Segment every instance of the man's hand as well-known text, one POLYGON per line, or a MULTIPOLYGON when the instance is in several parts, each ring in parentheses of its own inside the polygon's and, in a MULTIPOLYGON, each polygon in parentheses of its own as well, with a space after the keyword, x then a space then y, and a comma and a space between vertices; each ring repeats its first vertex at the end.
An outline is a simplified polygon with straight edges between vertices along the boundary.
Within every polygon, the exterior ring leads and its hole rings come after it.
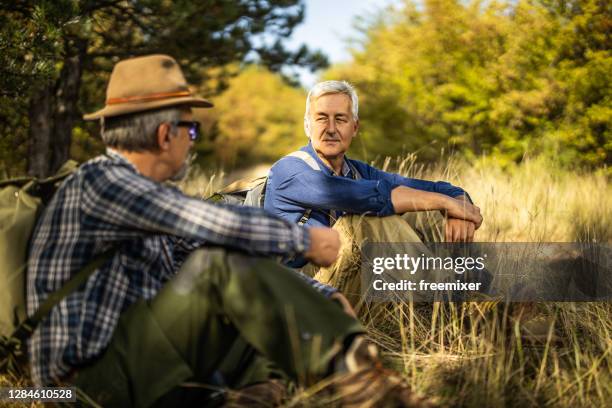
MULTIPOLYGON (((445 242, 473 242, 475 229, 479 228, 473 222, 455 218, 448 218, 447 221, 445 231, 445 242)), ((463 203, 471 204, 471 203, 467 195, 458 196, 454 198, 463 203)))
POLYGON ((467 221, 471 221, 474 225, 476 230, 482 225, 483 218, 478 207, 466 201, 447 197, 445 201, 446 201, 444 208, 449 219, 454 218, 467 221))
POLYGON ((314 227, 309 229, 311 245, 310 243, 310 249, 304 254, 305 258, 317 266, 330 266, 337 258, 340 247, 340 240, 338 232, 329 228, 323 227, 314 227))
POLYGON ((357 317, 355 312, 347 298, 341 293, 339 292, 334 292, 330 297, 330 299, 335 301, 339 303, 342 307, 346 314, 356 319, 357 317))
POLYGON ((474 234, 476 227, 473 222, 460 219, 452 218, 448 218, 446 222, 445 231, 445 242, 473 242, 474 234))

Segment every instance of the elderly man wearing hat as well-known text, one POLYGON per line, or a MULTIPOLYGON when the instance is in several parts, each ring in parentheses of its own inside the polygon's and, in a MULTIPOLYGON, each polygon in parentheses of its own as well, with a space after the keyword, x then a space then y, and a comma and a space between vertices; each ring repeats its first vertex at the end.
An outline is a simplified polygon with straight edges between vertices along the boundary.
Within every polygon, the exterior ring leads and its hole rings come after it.
POLYGON ((163 182, 183 175, 190 148, 198 136, 198 123, 192 120, 191 107, 211 107, 212 103, 191 94, 178 64, 169 56, 155 55, 120 61, 113 70, 107 90, 106 107, 84 118, 101 121, 103 141, 108 148, 105 155, 89 161, 66 179, 42 214, 33 234, 28 265, 28 311, 30 315, 49 297, 100 254, 111 253, 86 282, 60 301, 34 333, 28 344, 32 378, 37 385, 74 384, 103 406, 149 406, 166 402, 176 405, 176 397, 184 394, 184 382, 236 387, 267 380, 274 371, 302 383, 337 373, 344 376, 337 387, 354 390, 348 398, 389 399, 406 402, 411 396, 401 378, 380 368, 373 347, 363 340, 363 328, 330 298, 335 290, 308 279, 266 257, 300 255, 321 266, 334 262, 340 245, 337 233, 327 228, 305 229, 255 208, 214 205, 188 196, 163 182))

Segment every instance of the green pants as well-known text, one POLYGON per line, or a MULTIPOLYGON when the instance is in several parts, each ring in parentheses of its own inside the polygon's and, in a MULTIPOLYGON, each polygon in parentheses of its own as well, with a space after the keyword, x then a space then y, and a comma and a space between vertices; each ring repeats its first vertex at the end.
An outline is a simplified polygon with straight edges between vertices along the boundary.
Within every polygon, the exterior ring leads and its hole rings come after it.
POLYGON ((255 356, 249 359, 260 367, 275 366, 295 381, 306 382, 324 375, 333 356, 341 350, 345 338, 364 331, 357 321, 347 316, 337 304, 321 295, 290 270, 268 259, 223 251, 203 249, 195 251, 187 260, 176 276, 150 301, 139 301, 123 313, 106 352, 90 366, 78 371, 71 381, 95 401, 104 406, 150 406, 185 382, 208 383, 213 375, 220 371, 234 383, 244 382, 243 373, 231 370, 253 371, 253 367, 240 367, 239 361, 245 361, 242 355, 234 363, 226 361, 229 354, 238 350, 240 354, 255 356))

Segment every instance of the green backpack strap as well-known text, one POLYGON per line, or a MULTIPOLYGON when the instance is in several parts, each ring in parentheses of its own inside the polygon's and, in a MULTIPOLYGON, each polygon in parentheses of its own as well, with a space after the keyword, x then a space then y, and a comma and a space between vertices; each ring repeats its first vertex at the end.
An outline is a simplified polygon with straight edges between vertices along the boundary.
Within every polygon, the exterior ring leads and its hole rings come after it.
POLYGON ((69 160, 63 164, 54 175, 43 179, 33 179, 30 184, 25 187, 26 191, 30 194, 40 198, 45 206, 48 203, 62 181, 75 172, 78 167, 78 163, 73 160, 69 160))
POLYGON ((7 187, 5 186, 13 185, 17 187, 22 187, 31 182, 36 178, 32 177, 29 177, 25 176, 27 177, 20 177, 3 180, 0 180, 0 188, 7 187))
POLYGON ((25 319, 17 328, 11 336, 20 340, 24 341, 28 339, 37 327, 40 322, 50 313, 51 309, 67 296, 76 290, 80 286, 85 283, 95 270, 112 257, 116 251, 116 248, 111 248, 96 257, 58 290, 50 294, 34 314, 25 319))
POLYGON ((34 181, 38 184, 45 184, 54 183, 62 180, 67 176, 74 172, 78 168, 79 164, 74 160, 67 160, 54 175, 47 178, 41 179, 36 179, 35 177, 27 176, 13 178, 4 180, 0 180, 0 188, 4 187, 8 185, 14 185, 20 187, 22 187, 31 182, 34 181))
POLYGON ((27 359, 24 346, 27 341, 43 319, 47 317, 53 307, 87 281, 87 280, 102 264, 113 256, 117 249, 113 247, 96 257, 71 279, 60 289, 52 293, 40 306, 33 315, 26 318, 15 330, 10 337, 0 336, 0 373, 7 373, 15 375, 21 375, 24 373, 23 369, 26 365, 27 359))

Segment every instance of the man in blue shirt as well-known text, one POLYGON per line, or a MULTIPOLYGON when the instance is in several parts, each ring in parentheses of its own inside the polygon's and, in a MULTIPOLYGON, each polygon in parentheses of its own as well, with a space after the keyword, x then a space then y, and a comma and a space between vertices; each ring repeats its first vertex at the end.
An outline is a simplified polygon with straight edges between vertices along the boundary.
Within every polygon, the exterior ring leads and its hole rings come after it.
MULTIPOLYGON (((304 121, 305 131, 310 140, 309 144, 301 149, 302 154, 292 154, 280 160, 270 169, 264 204, 264 208, 273 214, 293 222, 311 226, 331 226, 344 214, 367 214, 381 217, 408 212, 438 210, 445 213, 447 217, 445 232, 446 240, 452 242, 468 242, 473 240, 475 230, 479 228, 482 222, 480 211, 472 202, 468 194, 462 189, 445 182, 434 182, 404 177, 377 169, 357 160, 349 159, 346 154, 359 128, 357 94, 351 85, 343 81, 325 81, 314 86, 307 97, 304 121)), ((305 265, 304 259, 297 259, 290 265, 298 267, 305 265)))

